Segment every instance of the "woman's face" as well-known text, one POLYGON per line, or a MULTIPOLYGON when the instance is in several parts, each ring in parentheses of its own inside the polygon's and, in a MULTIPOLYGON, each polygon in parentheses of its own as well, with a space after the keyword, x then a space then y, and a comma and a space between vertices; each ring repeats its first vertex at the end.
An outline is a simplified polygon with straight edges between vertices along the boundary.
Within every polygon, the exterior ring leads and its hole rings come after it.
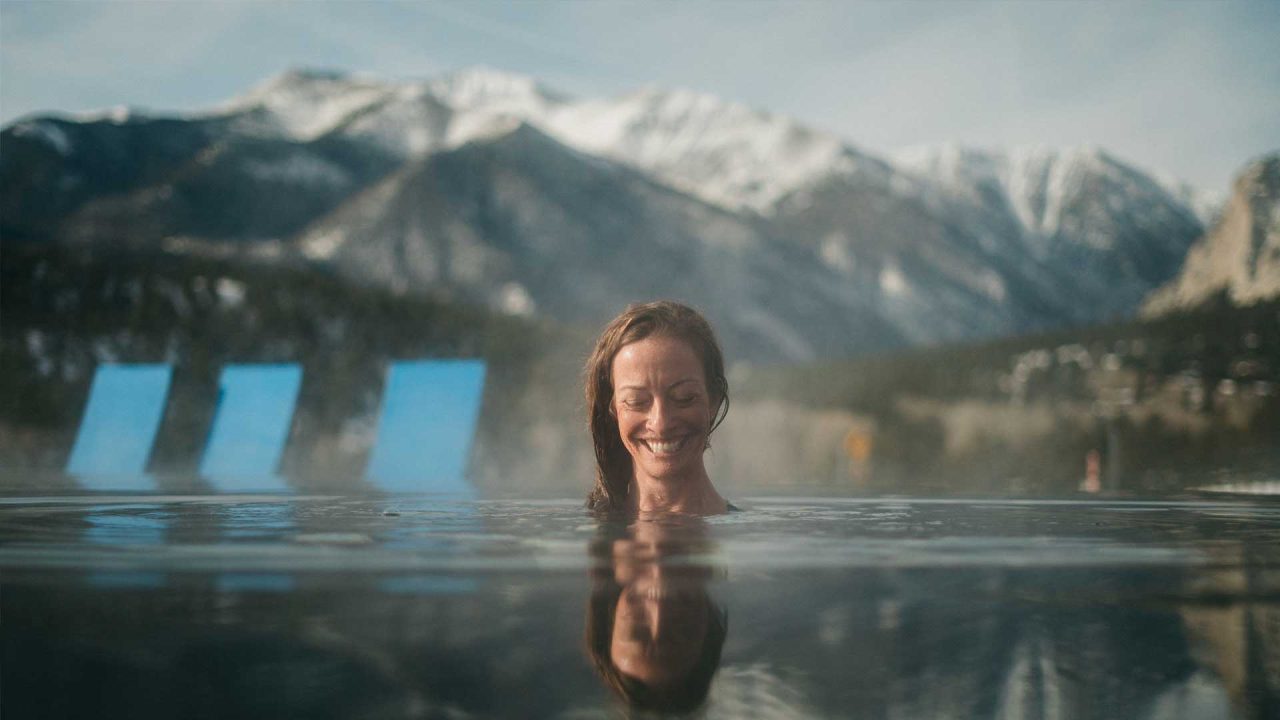
POLYGON ((702 458, 710 428, 712 406, 702 365, 691 346, 678 338, 654 336, 623 346, 612 362, 613 405, 622 442, 632 457, 636 477, 664 481, 677 480, 703 472, 702 458))

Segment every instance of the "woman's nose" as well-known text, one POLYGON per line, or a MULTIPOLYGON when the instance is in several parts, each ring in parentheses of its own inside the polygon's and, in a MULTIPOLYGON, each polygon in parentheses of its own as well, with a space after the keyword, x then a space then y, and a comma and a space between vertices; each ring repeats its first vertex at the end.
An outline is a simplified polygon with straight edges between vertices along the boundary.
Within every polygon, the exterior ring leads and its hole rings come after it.
POLYGON ((666 403, 659 401, 654 401, 651 405, 648 420, 649 429, 657 431, 663 429, 670 423, 670 410, 666 403))

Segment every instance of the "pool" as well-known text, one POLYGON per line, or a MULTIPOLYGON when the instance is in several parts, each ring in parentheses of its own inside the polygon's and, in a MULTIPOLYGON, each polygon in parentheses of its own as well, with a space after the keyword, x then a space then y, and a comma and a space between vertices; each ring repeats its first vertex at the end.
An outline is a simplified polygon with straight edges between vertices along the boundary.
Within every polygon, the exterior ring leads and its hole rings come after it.
POLYGON ((1280 706, 1280 504, 1265 499, 1091 500, 986 500, 903 498, 734 497, 743 511, 713 518, 614 523, 595 520, 573 499, 488 500, 448 495, 178 495, 92 493, 0 496, 3 717, 616 717, 630 707, 731 718, 880 717, 905 718, 1274 718, 1280 706))

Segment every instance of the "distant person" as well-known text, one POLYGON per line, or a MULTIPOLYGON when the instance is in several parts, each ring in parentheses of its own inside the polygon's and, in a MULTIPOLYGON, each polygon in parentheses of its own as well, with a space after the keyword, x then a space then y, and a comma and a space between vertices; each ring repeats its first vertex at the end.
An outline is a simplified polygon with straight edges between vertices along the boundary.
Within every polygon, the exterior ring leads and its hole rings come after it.
POLYGON ((1089 450, 1086 454, 1085 462, 1086 468, 1085 473, 1085 477, 1080 486, 1080 491, 1091 493, 1097 493, 1101 491, 1101 456, 1097 448, 1089 450))
POLYGON ((632 305, 609 323, 599 338, 586 366, 585 391, 597 467, 597 481, 587 500, 592 510, 633 514, 644 512, 677 512, 702 515, 725 513, 730 506, 713 486, 702 460, 712 432, 726 416, 729 399, 722 352, 707 321, 695 310, 677 302, 661 301, 632 305))
POLYGON ((690 562, 690 558, 708 556, 709 546, 702 518, 662 514, 624 526, 616 522, 601 525, 601 534, 588 548, 592 558, 592 591, 587 611, 585 641, 589 658, 605 684, 634 711, 685 714, 694 712, 706 701, 714 675, 718 669, 728 627, 727 613, 713 601, 706 590, 713 571, 706 563, 690 562))

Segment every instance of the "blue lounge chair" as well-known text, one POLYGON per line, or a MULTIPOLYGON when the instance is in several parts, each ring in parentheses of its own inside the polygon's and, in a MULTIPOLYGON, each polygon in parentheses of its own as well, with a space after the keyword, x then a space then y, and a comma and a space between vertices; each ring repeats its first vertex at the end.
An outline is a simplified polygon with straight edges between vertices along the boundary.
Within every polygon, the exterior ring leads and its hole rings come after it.
POLYGON ((145 473, 165 406, 173 370, 166 364, 140 364, 130 365, 104 364, 97 368, 75 442, 66 469, 90 490, 155 490, 155 481, 145 473))
POLYGON ((228 365, 223 368, 220 379, 218 407, 198 472, 220 492, 287 490, 289 486, 277 472, 289 435, 303 372, 297 364, 264 364, 260 365, 228 365))
POLYGON ((396 492, 429 492, 469 496, 473 490, 466 476, 467 462, 480 408, 485 372, 485 362, 477 360, 396 361, 389 366, 375 445, 366 468, 366 478, 379 489, 396 492))

